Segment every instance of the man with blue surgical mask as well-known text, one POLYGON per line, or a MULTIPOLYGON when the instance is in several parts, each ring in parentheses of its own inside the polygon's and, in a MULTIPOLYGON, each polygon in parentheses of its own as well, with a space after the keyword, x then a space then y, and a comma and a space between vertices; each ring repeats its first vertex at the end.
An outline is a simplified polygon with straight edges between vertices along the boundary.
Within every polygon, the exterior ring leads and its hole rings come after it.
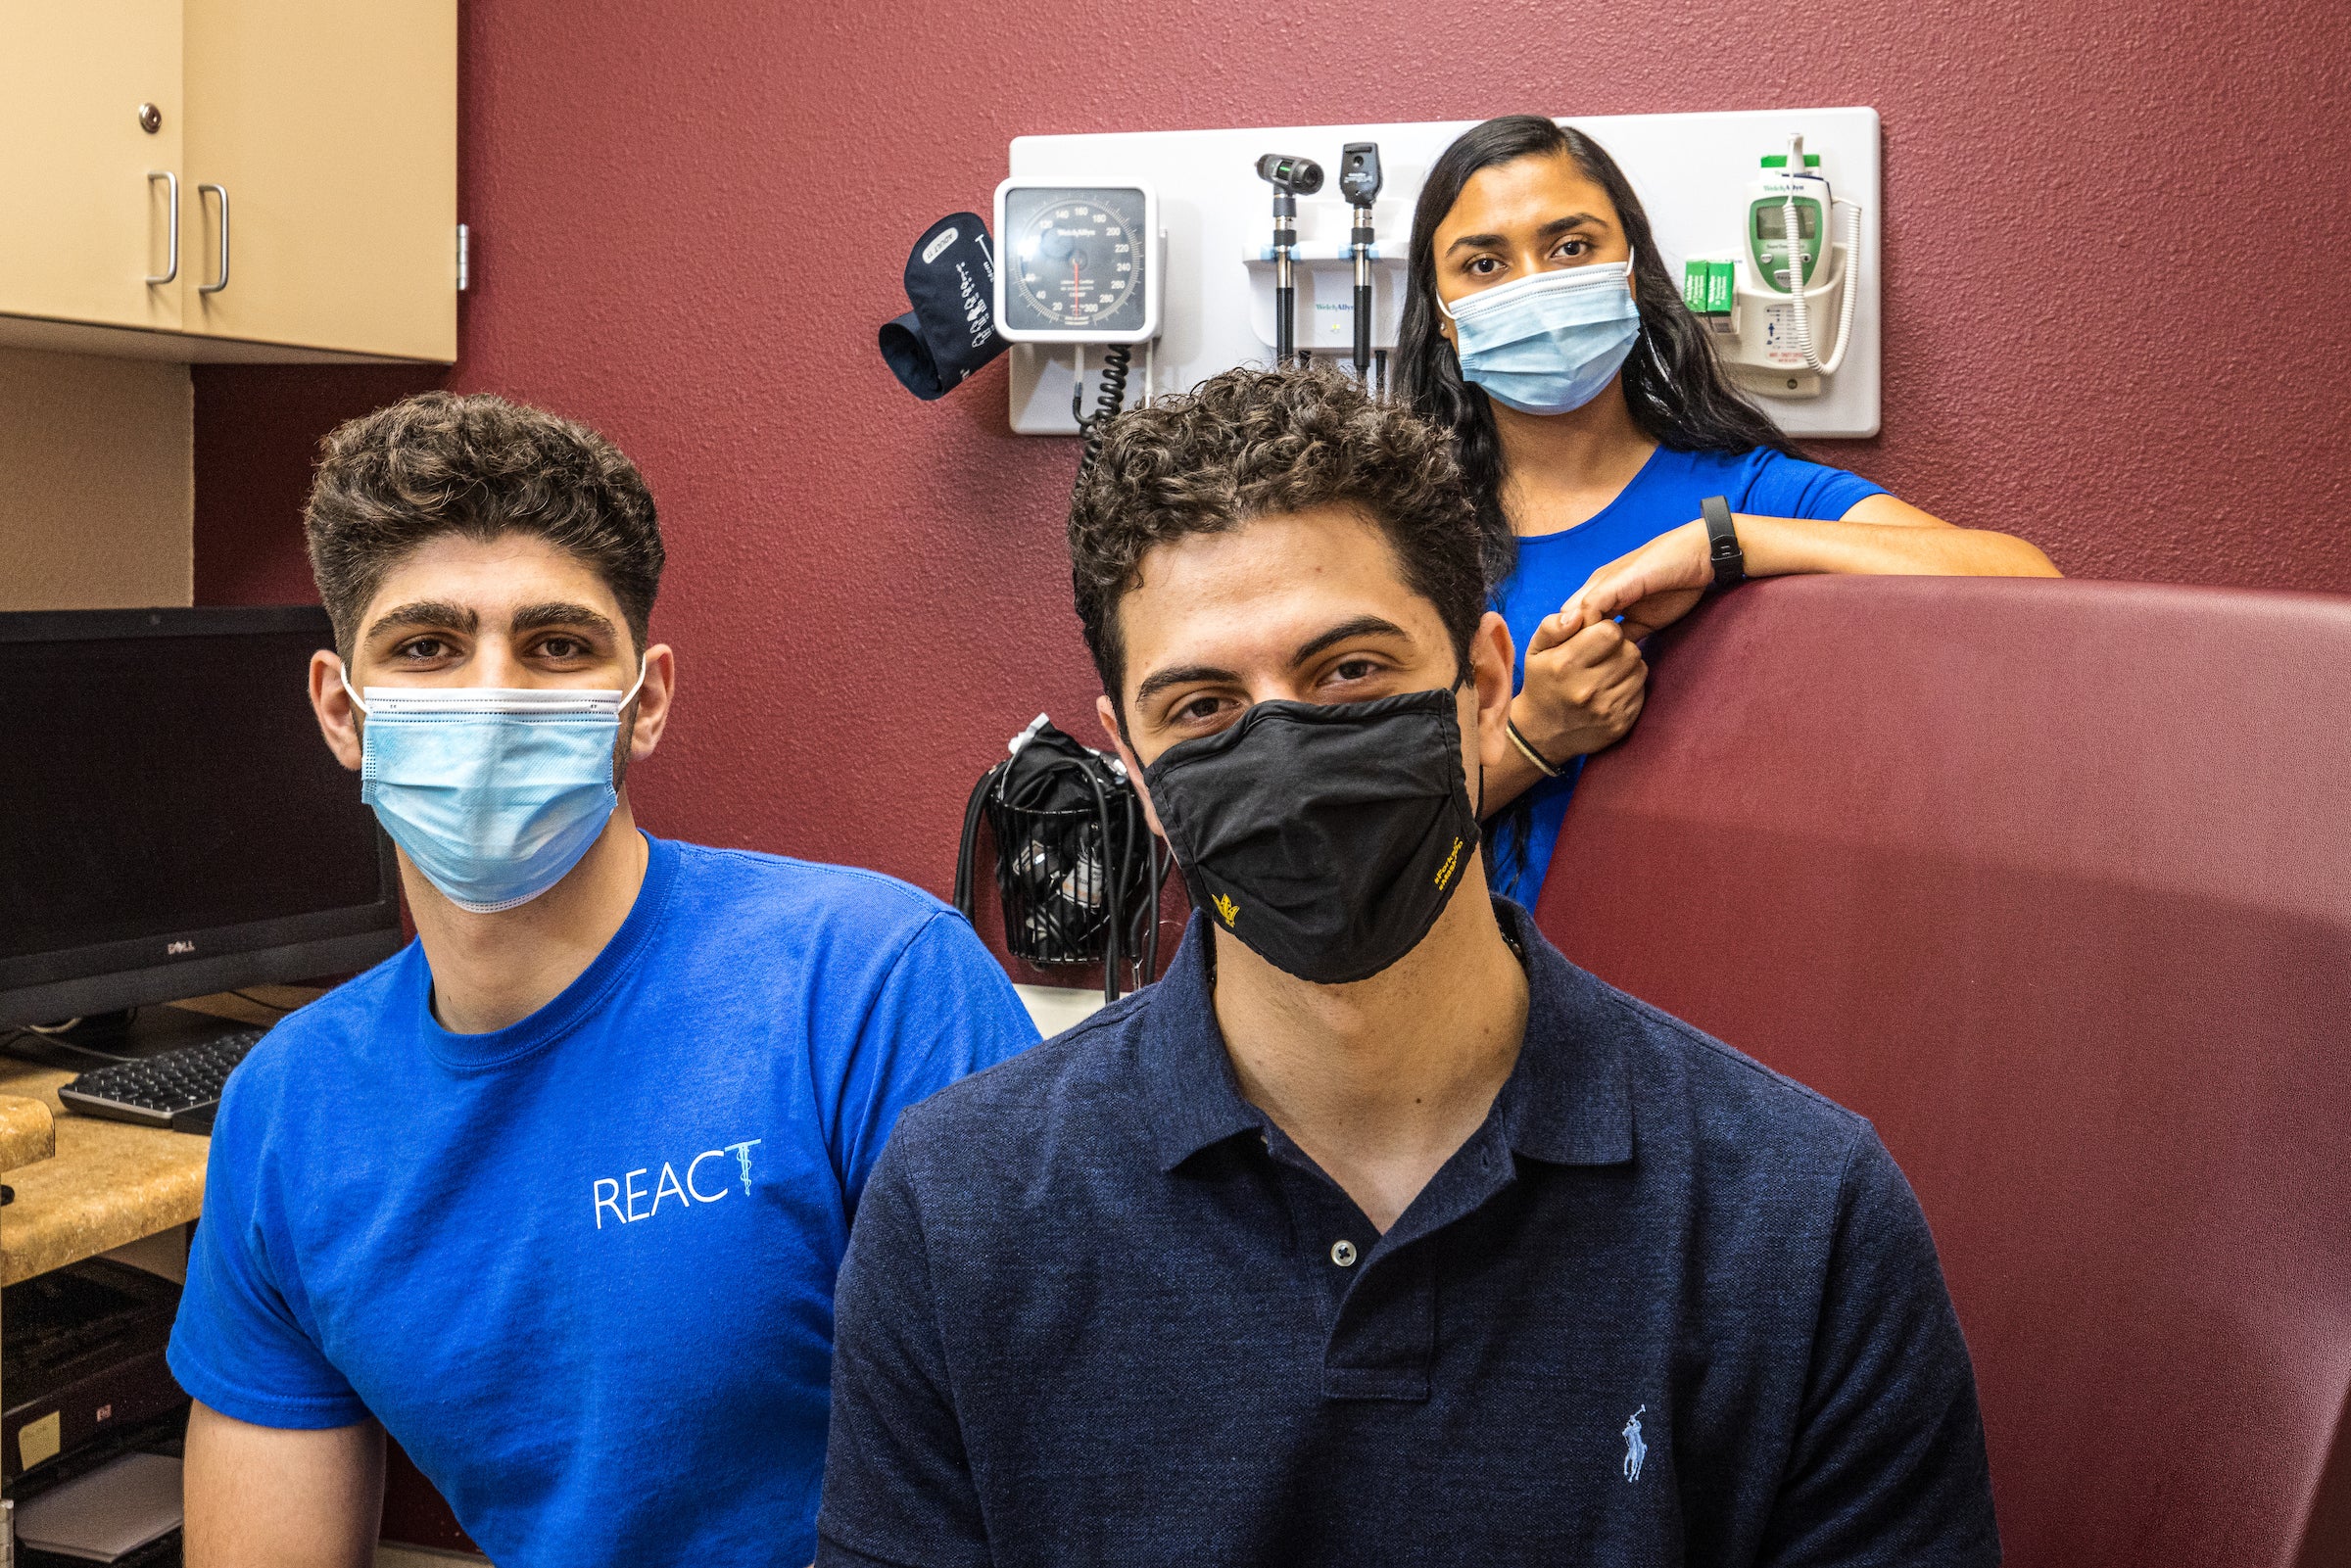
POLYGON ((225 1091, 169 1364, 195 1401, 186 1452, 187 1559, 193 1568, 354 1568, 372 1562, 387 1430, 418 1463, 500 1568, 675 1561, 805 1563, 823 1459, 834 1282, 866 1176, 903 1107, 1036 1039, 1011 985, 958 915, 917 890, 876 874, 653 839, 633 823, 626 771, 654 754, 671 713, 677 660, 647 632, 664 555, 651 498, 629 460, 592 430, 493 397, 426 394, 347 425, 329 437, 307 515, 312 563, 339 647, 313 656, 310 689, 322 733, 394 841, 417 942, 282 1022, 240 1068, 225 1091))

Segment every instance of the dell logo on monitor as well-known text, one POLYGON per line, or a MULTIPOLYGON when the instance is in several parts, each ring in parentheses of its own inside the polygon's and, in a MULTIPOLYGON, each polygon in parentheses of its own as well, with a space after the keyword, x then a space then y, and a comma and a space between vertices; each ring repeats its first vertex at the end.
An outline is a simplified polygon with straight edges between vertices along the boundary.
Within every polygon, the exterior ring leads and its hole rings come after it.
POLYGON ((183 939, 169 942, 167 946, 167 956, 175 956, 195 953, 196 945, 193 940, 183 939))

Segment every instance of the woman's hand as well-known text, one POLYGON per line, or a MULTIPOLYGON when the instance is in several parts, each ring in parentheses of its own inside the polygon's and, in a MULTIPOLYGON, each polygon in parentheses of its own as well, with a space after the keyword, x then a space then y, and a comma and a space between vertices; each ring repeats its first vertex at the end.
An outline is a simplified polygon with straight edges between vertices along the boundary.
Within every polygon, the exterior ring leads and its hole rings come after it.
POLYGON ((1529 641, 1524 684, 1512 706, 1512 718, 1529 742, 1553 764, 1600 750, 1621 738, 1638 719, 1645 697, 1648 668, 1633 641, 1610 619, 1581 626, 1564 610, 1543 621, 1529 641))
MULTIPOLYGON (((1665 587, 1679 566, 1666 536, 1600 570, 1559 612, 1543 620, 1528 641, 1523 686, 1511 705, 1511 718, 1530 745, 1555 767, 1607 747, 1628 734, 1645 704, 1648 667, 1635 643, 1638 638, 1685 613, 1703 591, 1665 587), (1617 601, 1634 609, 1620 626, 1615 619, 1617 601)), ((1542 779, 1532 765, 1515 756, 1484 776, 1484 807, 1490 817, 1542 779)), ((1710 582, 1703 524, 1699 526, 1701 562, 1710 582)))
MULTIPOLYGON (((1523 685, 1510 707, 1511 719, 1530 745, 1554 766, 1604 748, 1624 736, 1639 716, 1645 698, 1647 666, 1637 649, 1612 620, 1579 628, 1562 612, 1541 622, 1529 641, 1523 685)), ((1484 770, 1481 786, 1484 814, 1490 819, 1544 777, 1513 748, 1501 766, 1484 770)))
POLYGON ((1634 642, 1676 621, 1692 609, 1714 581, 1709 540, 1703 522, 1694 521, 1671 530, 1597 570, 1555 618, 1587 630, 1622 615, 1621 632, 1634 642))

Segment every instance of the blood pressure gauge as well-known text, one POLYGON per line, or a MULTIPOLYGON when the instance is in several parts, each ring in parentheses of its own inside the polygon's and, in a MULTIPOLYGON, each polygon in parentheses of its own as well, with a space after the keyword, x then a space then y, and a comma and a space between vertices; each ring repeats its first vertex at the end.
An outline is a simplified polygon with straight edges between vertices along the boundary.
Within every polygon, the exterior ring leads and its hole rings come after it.
POLYGON ((994 212, 999 261, 995 275, 993 309, 998 335, 1011 342, 1123 344, 1148 341, 1158 335, 1161 294, 1158 261, 1159 203, 1151 186, 1129 182, 1077 183, 1014 177, 996 187, 994 212))

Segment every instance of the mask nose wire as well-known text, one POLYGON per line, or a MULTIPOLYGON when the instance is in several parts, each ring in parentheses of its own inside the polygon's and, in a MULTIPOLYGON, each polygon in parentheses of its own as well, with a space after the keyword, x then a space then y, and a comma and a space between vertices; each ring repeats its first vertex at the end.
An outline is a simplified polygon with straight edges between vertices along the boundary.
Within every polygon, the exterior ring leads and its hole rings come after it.
MULTIPOLYGON (((372 710, 368 706, 351 687, 348 680, 348 668, 339 665, 338 680, 352 704, 363 715, 371 715, 372 710)), ((645 682, 648 668, 648 655, 641 654, 640 671, 635 683, 621 698, 617 708, 624 711, 629 704, 640 692, 645 682)))
MULTIPOLYGON (((1634 281, 1634 270, 1637 260, 1637 249, 1628 246, 1628 257, 1624 263, 1626 280, 1629 288, 1637 294, 1637 285, 1634 281)), ((1436 295, 1431 287, 1438 310, 1446 319, 1459 324, 1459 320, 1441 295, 1436 295)), ((1558 273, 1537 275, 1573 276, 1583 268, 1562 268, 1558 273)), ((1615 263, 1601 263, 1606 266, 1615 263)))

